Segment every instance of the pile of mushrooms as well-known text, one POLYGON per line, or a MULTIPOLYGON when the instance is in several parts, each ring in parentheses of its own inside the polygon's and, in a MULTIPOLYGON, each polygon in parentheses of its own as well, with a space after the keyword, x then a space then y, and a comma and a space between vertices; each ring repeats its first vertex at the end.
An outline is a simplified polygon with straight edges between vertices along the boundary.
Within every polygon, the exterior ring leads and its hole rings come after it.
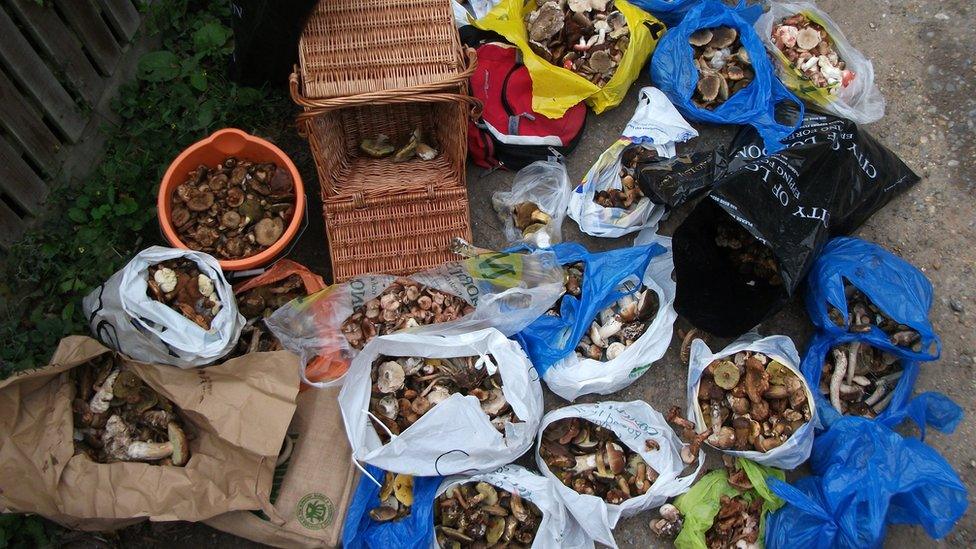
POLYGON ((870 331, 872 326, 876 326, 890 338, 890 342, 894 345, 911 349, 917 352, 922 350, 921 334, 907 325, 895 321, 877 306, 861 291, 845 279, 844 288, 849 318, 849 324, 839 309, 828 303, 827 307, 829 318, 839 327, 847 327, 850 332, 859 333, 866 333, 870 331))
POLYGON ((760 519, 762 511, 763 499, 758 497, 748 498, 741 496, 730 497, 723 494, 720 498, 720 506, 711 526, 705 533, 705 543, 711 549, 718 549, 731 547, 749 549, 761 547, 757 544, 760 532, 760 519))
POLYGON ((360 150, 369 156, 375 158, 384 158, 392 156, 392 161, 398 163, 407 161, 415 157, 425 160, 431 160, 437 157, 439 153, 436 149, 424 142, 423 133, 419 127, 407 136, 399 140, 399 147, 386 134, 379 134, 374 138, 363 139, 360 143, 360 150))
POLYGON ((679 510, 673 504, 667 503, 659 507, 658 511, 660 518, 651 520, 650 525, 652 532, 661 537, 674 540, 680 532, 683 526, 683 517, 679 510))
POLYGON ((463 547, 528 547, 532 545, 541 522, 542 512, 530 501, 524 500, 516 493, 498 489, 487 482, 468 482, 450 487, 436 499, 434 509, 434 520, 437 543, 443 549, 459 549, 463 547))
POLYGON ((525 16, 525 22, 530 46, 535 53, 551 64, 571 71, 602 87, 611 79, 629 45, 630 32, 625 15, 615 8, 613 0, 539 0, 538 7, 525 16))
POLYGON ((173 258, 148 267, 147 295, 153 299, 169 306, 205 330, 210 330, 213 319, 221 309, 222 305, 215 288, 214 280, 201 272, 193 260, 186 258, 173 258))
POLYGON ((221 259, 234 259, 248 257, 265 250, 281 238, 287 225, 295 214, 295 186, 289 171, 269 163, 259 163, 229 157, 213 169, 202 165, 190 173, 187 180, 177 187, 171 198, 171 221, 182 243, 191 249, 203 251, 221 259))
POLYGON ((762 353, 750 351, 741 351, 730 357, 715 360, 708 365, 701 376, 697 389, 697 398, 701 414, 706 424, 707 442, 717 449, 752 450, 766 453, 778 447, 811 419, 811 409, 806 382, 789 367, 762 353))
POLYGON ((560 297, 545 314, 551 316, 560 316, 562 296, 570 295, 580 299, 582 291, 582 283, 585 267, 585 263, 581 261, 572 263, 563 266, 564 278, 564 292, 560 297))
POLYGON ((666 416, 666 420, 675 427, 680 438, 686 445, 682 447, 680 455, 683 462, 688 468, 697 463, 701 445, 711 433, 710 429, 702 433, 697 433, 693 422, 683 417, 678 406, 672 406, 666 416))
POLYGON ((880 350, 866 343, 854 341, 834 347, 827 356, 823 365, 819 391, 828 397, 832 405, 839 413, 874 418, 885 410, 892 400, 894 389, 903 373, 902 362, 895 356, 880 350))
POLYGON ((783 282, 780 272, 778 261, 770 248, 758 240, 743 227, 727 216, 723 216, 717 225, 717 233, 714 241, 718 247, 725 251, 731 263, 738 273, 752 281, 759 281, 771 286, 781 286, 783 282))
POLYGON ((372 367, 372 386, 370 408, 374 423, 379 422, 383 425, 373 425, 384 444, 390 440, 388 431, 397 436, 435 406, 455 393, 475 396, 494 427, 504 434, 505 423, 516 423, 520 421, 513 411, 502 390, 502 380, 492 355, 487 355, 480 365, 478 357, 427 358, 415 357, 378 357, 372 367))
POLYGON ((587 334, 583 336, 576 348, 576 356, 602 361, 614 360, 641 337, 656 316, 660 306, 659 297, 655 291, 642 285, 638 292, 626 295, 599 313, 597 318, 593 321, 587 334))
POLYGON ((529 201, 525 201, 517 204, 513 207, 511 213, 514 225, 521 233, 525 240, 534 242, 538 247, 548 247, 551 243, 549 237, 549 224, 552 223, 552 217, 543 211, 536 203, 529 201))
POLYGON ((783 19, 780 23, 773 26, 771 38, 776 46, 799 73, 818 88, 827 88, 831 94, 836 94, 854 81, 856 74, 847 68, 846 64, 835 49, 832 39, 824 28, 800 12, 783 19))
POLYGON ((414 480, 412 476, 403 474, 395 474, 391 472, 386 472, 383 484, 378 495, 380 504, 369 511, 370 518, 377 522, 388 522, 401 519, 409 515, 413 502, 413 490, 414 480))
POLYGON ((350 346, 356 349, 362 349, 365 344, 378 335, 385 335, 402 329, 456 320, 473 312, 475 308, 457 296, 428 287, 406 278, 398 278, 378 296, 355 308, 352 314, 344 320, 341 329, 350 346))
MULTIPOLYGON (((614 432, 586 420, 574 417, 561 419, 549 424, 543 433, 540 449, 540 455, 550 470, 563 484, 581 494, 594 495, 611 504, 619 504, 629 499, 646 493, 658 478, 658 472, 646 462, 639 454, 623 444, 614 432)), ((645 443, 647 452, 660 450, 659 441, 649 438, 645 443)))
POLYGON ((274 283, 256 287, 246 291, 237 296, 237 303, 240 314, 247 320, 242 330, 237 344, 229 357, 240 356, 250 353, 276 351, 282 349, 281 343, 264 323, 264 319, 268 317, 274 311, 296 298, 306 295, 304 283, 299 275, 294 274, 274 283))
POLYGON ((609 207, 625 209, 630 209, 636 206, 644 195, 639 186, 636 179, 636 169, 640 164, 652 161, 658 157, 655 150, 645 148, 641 145, 631 145, 623 150, 621 157, 621 168, 619 174, 622 188, 611 188, 597 191, 594 195, 594 202, 604 207, 609 207))
POLYGON ((699 78, 692 101, 697 107, 711 110, 721 105, 732 95, 745 88, 755 77, 747 49, 741 44, 737 29, 720 25, 719 27, 699 29, 689 36, 689 42, 693 47, 693 54, 699 73, 699 78))
POLYGON ((134 372, 115 360, 111 355, 104 355, 77 367, 71 371, 74 393, 72 404, 74 425, 73 434, 75 454, 84 454, 97 463, 128 461, 151 462, 158 465, 185 466, 190 456, 188 441, 175 407, 171 402, 142 381, 134 372))

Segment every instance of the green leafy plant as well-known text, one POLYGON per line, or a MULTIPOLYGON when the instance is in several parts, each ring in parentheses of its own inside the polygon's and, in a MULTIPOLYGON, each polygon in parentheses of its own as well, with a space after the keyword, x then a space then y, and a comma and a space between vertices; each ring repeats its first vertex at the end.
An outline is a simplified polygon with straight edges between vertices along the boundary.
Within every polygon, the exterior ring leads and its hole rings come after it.
POLYGON ((200 0, 165 0, 148 4, 146 31, 159 37, 159 50, 145 54, 138 63, 136 80, 123 87, 112 105, 121 122, 104 130, 107 138, 103 160, 82 183, 54 188, 49 196, 48 215, 12 247, 4 260, 0 296, 0 379, 20 370, 44 366, 62 336, 89 332, 81 311, 81 298, 126 263, 138 249, 162 241, 156 225, 155 199, 159 181, 167 166, 181 150, 219 128, 232 126, 274 138, 274 134, 291 115, 291 106, 284 92, 241 87, 227 79, 226 69, 233 46, 233 34, 227 23, 230 18, 229 3, 200 0))
POLYGON ((35 516, 7 514, 0 516, 0 549, 21 549, 46 548, 54 546, 48 527, 41 519, 35 516))

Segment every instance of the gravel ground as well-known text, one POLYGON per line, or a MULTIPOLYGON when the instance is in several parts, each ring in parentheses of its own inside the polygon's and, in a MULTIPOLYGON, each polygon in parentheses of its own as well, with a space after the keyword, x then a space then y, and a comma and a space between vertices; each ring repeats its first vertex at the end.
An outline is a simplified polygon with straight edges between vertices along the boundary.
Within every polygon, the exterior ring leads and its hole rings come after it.
MULTIPOLYGON (((854 45, 873 60, 877 82, 887 100, 886 117, 870 126, 870 131, 896 153, 923 178, 919 184, 887 205, 860 229, 856 235, 879 243, 920 267, 931 278, 937 296, 930 316, 944 344, 941 361, 924 366, 916 390, 944 392, 971 414, 974 407, 976 356, 976 290, 974 284, 976 225, 976 158, 972 136, 976 119, 976 69, 970 51, 971 22, 976 13, 972 0, 859 1, 823 0, 818 4, 838 22, 854 45)), ((620 400, 643 399, 662 412, 674 404, 684 404, 686 366, 678 360, 679 339, 676 334, 667 355, 634 384, 609 398, 620 400)), ((600 116, 590 115, 583 141, 567 161, 571 179, 576 181, 614 139, 631 116, 638 88, 649 83, 645 73, 619 107, 600 116)), ((204 525, 176 524, 144 524, 121 531, 112 541, 144 547, 182 543, 227 547, 251 547, 251 543, 210 529, 204 525)), ((486 176, 474 166, 467 173, 475 244, 487 247, 502 247, 500 224, 489 205, 492 192, 510 187, 513 173, 496 172, 486 176)), ((947 458, 971 490, 976 476, 976 426, 963 420, 954 436, 931 432, 926 441, 947 458)), ((975 546, 976 519, 970 511, 947 538, 935 544, 920 528, 896 526, 889 529, 886 547, 975 546)), ((327 245, 317 202, 312 196, 310 225, 292 256, 321 273, 328 271, 327 245)), ((789 334, 802 352, 812 331, 800 303, 796 300, 760 327, 761 334, 789 334)), ((648 529, 649 513, 620 521, 615 536, 621 547, 662 546, 648 529)), ((317 180, 305 143, 298 138, 285 136, 278 140, 299 164, 310 188, 317 180)), ((594 239, 581 234, 574 221, 567 219, 563 227, 565 240, 576 240, 595 250, 627 246, 633 239, 594 239)), ((690 148, 704 151, 728 140, 734 132, 728 127, 698 126, 702 136, 690 148)), ((660 229, 670 236, 683 214, 679 210, 660 229)), ((566 403, 547 391, 547 411, 566 403)), ((709 456, 708 467, 722 466, 714 451, 709 456)), ((713 349, 728 341, 711 339, 713 349)), ((688 324, 679 318, 677 328, 688 329, 688 324)), ((78 541, 85 546, 93 540, 87 537, 78 541)), ((585 397, 579 401, 590 402, 597 398, 585 397)), ((801 468, 794 476, 808 474, 801 468)))

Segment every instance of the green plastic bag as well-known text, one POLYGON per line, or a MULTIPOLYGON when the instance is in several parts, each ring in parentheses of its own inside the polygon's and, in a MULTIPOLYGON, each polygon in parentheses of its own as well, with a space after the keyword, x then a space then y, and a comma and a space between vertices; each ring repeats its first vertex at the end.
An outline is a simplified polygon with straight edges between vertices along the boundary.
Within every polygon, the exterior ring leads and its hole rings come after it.
POLYGON ((742 458, 737 459, 738 466, 743 469, 754 488, 744 493, 728 483, 728 473, 724 469, 711 471, 696 482, 689 491, 676 499, 674 503, 684 517, 683 527, 675 541, 675 548, 680 549, 707 549, 705 534, 711 527, 720 507, 720 500, 723 495, 733 497, 743 494, 745 499, 750 502, 758 496, 764 500, 759 524, 760 532, 758 543, 762 547, 765 530, 765 518, 768 512, 774 511, 783 505, 783 501, 774 495, 767 486, 766 478, 771 476, 780 480, 786 480, 783 471, 763 466, 742 458))
POLYGON ((630 86, 637 78, 641 69, 649 58, 665 30, 665 25, 648 13, 623 0, 615 0, 615 5, 624 16, 630 30, 630 43, 612 77, 602 88, 569 70, 549 63, 535 53, 529 45, 524 17, 538 6, 537 0, 502 0, 493 10, 475 23, 475 27, 496 32, 518 47, 532 79, 533 111, 553 119, 561 118, 567 110, 585 99, 597 114, 620 104, 625 97, 630 86))

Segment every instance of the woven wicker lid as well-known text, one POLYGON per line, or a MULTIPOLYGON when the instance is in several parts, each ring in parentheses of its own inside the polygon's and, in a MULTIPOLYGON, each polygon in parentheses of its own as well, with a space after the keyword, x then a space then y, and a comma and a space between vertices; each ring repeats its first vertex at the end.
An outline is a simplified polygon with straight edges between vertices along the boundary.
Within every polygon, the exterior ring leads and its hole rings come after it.
POLYGON ((371 92, 431 84, 455 78, 464 70, 460 41, 453 21, 452 0, 320 0, 309 19, 299 43, 299 57, 303 96, 316 99, 348 96, 371 92))

